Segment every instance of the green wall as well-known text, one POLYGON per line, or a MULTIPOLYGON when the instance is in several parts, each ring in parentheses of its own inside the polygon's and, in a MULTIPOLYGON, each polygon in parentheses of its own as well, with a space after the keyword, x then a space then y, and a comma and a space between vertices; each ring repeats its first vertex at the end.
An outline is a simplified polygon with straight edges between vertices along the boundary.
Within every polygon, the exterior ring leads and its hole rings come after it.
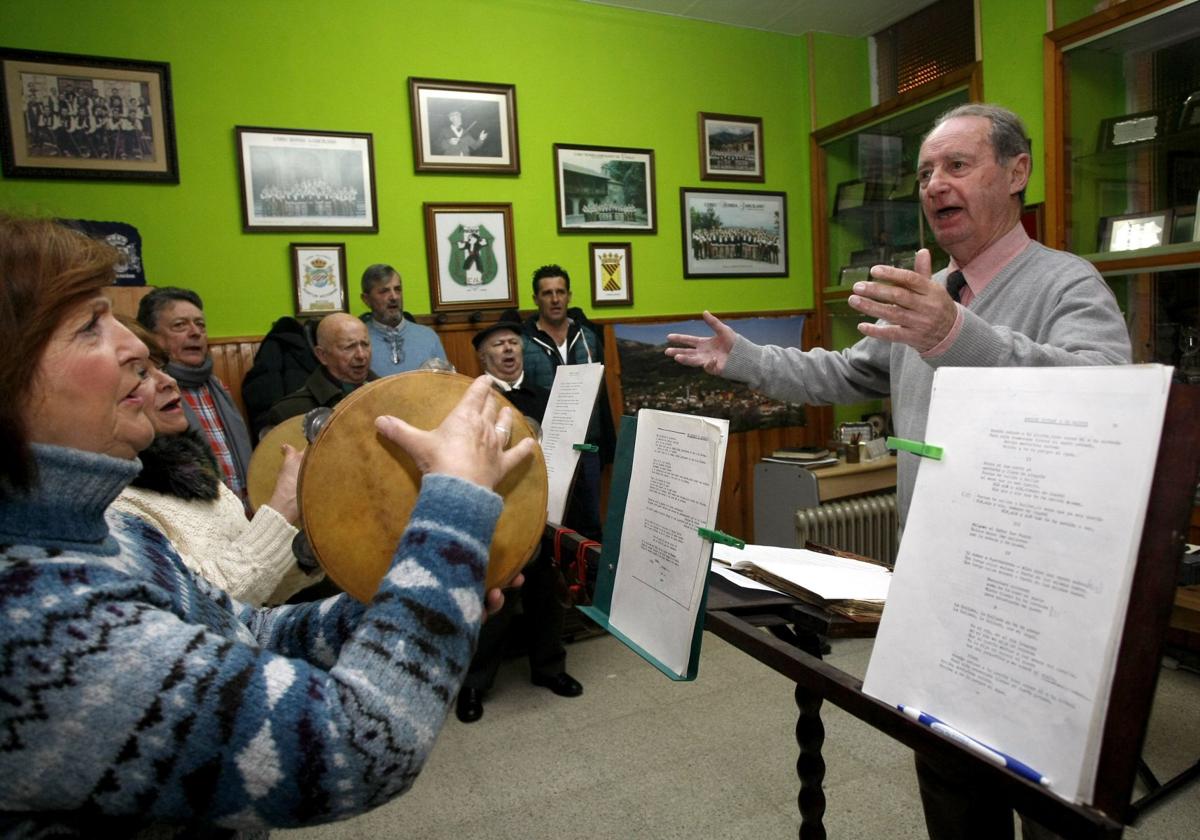
POLYGON ((632 240, 635 306, 591 313, 608 316, 798 309, 813 307, 808 179, 807 57, 804 39, 562 0, 460 0, 451 6, 430 0, 342 0, 198 0, 190 3, 155 0, 44 0, 0 5, 0 43, 8 47, 167 61, 171 66, 181 179, 178 185, 0 178, 0 206, 12 210, 133 223, 143 234, 148 282, 191 286, 204 296, 211 332, 217 336, 262 334, 274 318, 292 311, 288 242, 345 241, 351 282, 369 262, 391 262, 405 276, 406 308, 418 314, 430 311, 422 212, 423 201, 496 201, 513 203, 519 298, 523 307, 532 306, 526 280, 537 265, 557 261, 573 272, 577 303, 589 312, 587 242, 632 240), (762 116, 767 183, 747 187, 788 193, 790 276, 784 279, 683 280, 681 262, 679 187, 738 188, 736 183, 699 181, 697 111, 762 116), (236 125, 373 133, 380 230, 378 234, 242 233, 233 129, 236 125), (414 174, 407 83, 409 75, 516 84, 522 173, 518 176, 414 174), (551 146, 556 142, 652 148, 656 152, 658 234, 560 235, 556 231, 551 146))

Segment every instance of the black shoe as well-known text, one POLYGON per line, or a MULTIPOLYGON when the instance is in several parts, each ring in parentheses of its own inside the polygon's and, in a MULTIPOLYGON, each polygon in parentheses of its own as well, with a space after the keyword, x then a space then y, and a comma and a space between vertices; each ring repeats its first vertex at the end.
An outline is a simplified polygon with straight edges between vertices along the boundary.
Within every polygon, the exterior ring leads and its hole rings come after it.
POLYGON ((463 687, 458 696, 456 704, 456 716, 462 723, 472 723, 479 720, 483 713, 483 692, 478 689, 463 687))
POLYGON ((583 688, 580 683, 565 672, 561 672, 554 676, 548 677, 534 675, 531 679, 532 684, 550 689, 554 694, 564 697, 576 697, 582 694, 583 688))

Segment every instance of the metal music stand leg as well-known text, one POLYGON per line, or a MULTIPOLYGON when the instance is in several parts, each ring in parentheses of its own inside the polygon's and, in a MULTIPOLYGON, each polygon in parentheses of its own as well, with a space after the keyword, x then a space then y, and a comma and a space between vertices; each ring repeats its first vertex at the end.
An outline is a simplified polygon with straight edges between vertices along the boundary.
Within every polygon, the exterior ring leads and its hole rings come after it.
POLYGON ((823 699, 820 694, 806 689, 798 683, 795 690, 795 697, 799 713, 796 729, 796 738, 800 751, 796 766, 800 782, 798 804, 801 817, 799 840, 826 840, 826 832, 822 822, 827 803, 823 790, 825 764, 821 752, 825 736, 825 731, 820 716, 823 699))

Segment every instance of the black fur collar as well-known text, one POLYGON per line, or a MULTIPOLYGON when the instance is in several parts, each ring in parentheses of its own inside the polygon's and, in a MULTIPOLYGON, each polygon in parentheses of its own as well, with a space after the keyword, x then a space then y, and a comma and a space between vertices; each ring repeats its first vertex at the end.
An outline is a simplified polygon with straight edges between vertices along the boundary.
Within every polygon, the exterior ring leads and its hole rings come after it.
POLYGON ((206 441, 195 431, 190 429, 179 435, 156 436, 150 446, 139 455, 144 468, 131 484, 138 487, 188 500, 212 500, 217 498, 221 478, 218 465, 206 441))

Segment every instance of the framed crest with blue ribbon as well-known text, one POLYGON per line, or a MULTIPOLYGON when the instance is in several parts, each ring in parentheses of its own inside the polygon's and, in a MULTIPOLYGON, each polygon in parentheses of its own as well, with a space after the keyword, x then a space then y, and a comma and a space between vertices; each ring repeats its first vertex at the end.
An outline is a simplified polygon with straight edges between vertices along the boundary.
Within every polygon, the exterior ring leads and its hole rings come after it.
POLYGON ((348 312, 348 292, 346 274, 345 243, 292 243, 290 247, 296 317, 317 317, 336 312, 348 312))

